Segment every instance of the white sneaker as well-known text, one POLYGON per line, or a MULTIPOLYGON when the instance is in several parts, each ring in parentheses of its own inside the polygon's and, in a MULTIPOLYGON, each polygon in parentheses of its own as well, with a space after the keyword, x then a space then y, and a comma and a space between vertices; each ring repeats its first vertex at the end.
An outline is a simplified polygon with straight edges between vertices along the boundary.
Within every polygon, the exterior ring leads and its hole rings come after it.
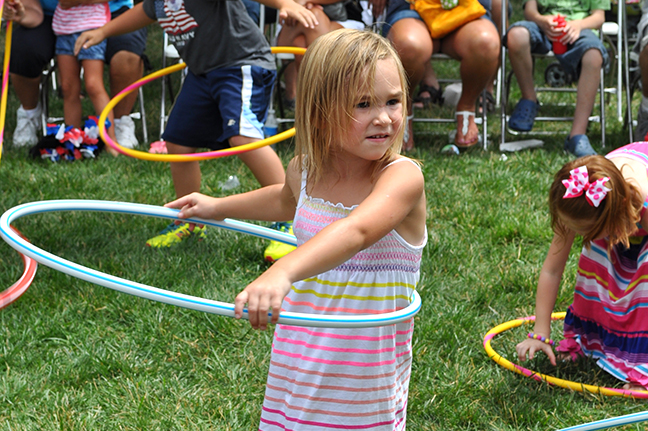
POLYGON ((133 148, 139 144, 139 143, 135 135, 135 125, 131 117, 126 115, 121 117, 120 119, 115 119, 115 134, 118 144, 126 148, 133 148))
POLYGON ((28 114, 21 105, 17 111, 17 124, 13 134, 13 145, 17 147, 34 146, 38 141, 38 132, 40 125, 40 106, 37 108, 38 110, 32 118, 28 114))

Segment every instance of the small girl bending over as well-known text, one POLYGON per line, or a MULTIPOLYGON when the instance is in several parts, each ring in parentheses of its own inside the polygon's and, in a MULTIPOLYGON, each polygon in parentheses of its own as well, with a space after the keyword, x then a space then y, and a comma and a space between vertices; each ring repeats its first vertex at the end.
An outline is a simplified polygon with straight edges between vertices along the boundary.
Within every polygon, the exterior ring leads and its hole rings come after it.
MULTIPOLYGON (((66 9, 62 8, 59 3, 56 7, 52 23, 53 30, 57 37, 55 50, 57 62, 61 80, 61 87, 63 95, 64 120, 66 125, 76 127, 83 130, 81 92, 81 80, 80 73, 82 68, 86 91, 98 117, 110 100, 104 85, 103 76, 106 41, 92 47, 81 50, 75 57, 74 50, 76 40, 83 31, 100 27, 109 22, 111 17, 108 2, 104 3, 82 4, 66 9)), ((116 141, 113 125, 114 121, 112 112, 108 116, 111 125, 107 130, 108 135, 116 141)), ((118 154, 111 147, 107 147, 108 151, 114 155, 118 154)))
MULTIPOLYGON (((296 104, 296 155, 289 164, 285 184, 272 185, 251 192, 218 199, 194 193, 166 205, 180 210, 179 218, 200 217, 221 220, 226 217, 273 221, 294 220, 294 231, 298 241, 298 248, 278 261, 237 295, 234 314, 240 318, 245 303, 248 307, 251 326, 266 329, 269 311, 275 324, 281 311, 348 315, 386 313, 405 307, 418 283, 422 250, 427 240, 424 179, 418 164, 400 155, 406 113, 407 81, 398 55, 387 40, 371 32, 340 29, 319 37, 308 50, 301 65, 296 104)), ((269 371, 259 430, 361 429, 366 430, 404 430, 412 357, 413 319, 396 325, 363 329, 319 329, 280 325, 275 330, 269 371)))
POLYGON ((526 340, 517 345, 516 349, 520 360, 533 357, 536 352, 544 351, 555 366, 556 360, 550 338, 550 316, 554 306, 562 276, 575 236, 582 235, 584 247, 579 260, 573 305, 569 307, 564 323, 564 339, 556 349, 565 357, 568 353, 574 359, 579 355, 592 356, 603 369, 627 383, 623 388, 644 390, 648 385, 648 320, 644 316, 648 295, 648 176, 648 143, 634 143, 613 151, 606 156, 587 156, 568 163, 557 173, 550 189, 549 199, 552 227, 555 233, 540 274, 537 290, 535 330, 526 340))

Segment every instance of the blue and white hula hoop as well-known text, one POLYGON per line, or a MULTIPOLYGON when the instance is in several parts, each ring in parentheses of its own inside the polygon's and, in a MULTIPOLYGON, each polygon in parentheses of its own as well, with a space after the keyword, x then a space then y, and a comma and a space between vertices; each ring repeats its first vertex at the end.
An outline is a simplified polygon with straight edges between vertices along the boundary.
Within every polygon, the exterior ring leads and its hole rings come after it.
MULTIPOLYGON (((106 274, 80 265, 64 259, 43 250, 23 239, 10 228, 10 224, 17 219, 26 215, 62 211, 91 211, 150 216, 176 220, 178 210, 149 205, 121 202, 93 200, 53 200, 27 203, 7 210, 0 218, 0 236, 14 249, 42 264, 77 278, 125 293, 167 304, 224 316, 234 317, 234 304, 226 303, 169 291, 106 274)), ((280 324, 317 327, 333 327, 356 328, 392 325, 412 318, 421 308, 421 297, 414 291, 409 305, 405 308, 389 313, 358 316, 340 316, 282 312, 278 320, 280 324)), ((191 218, 184 221, 213 226, 262 238, 296 245, 295 236, 264 227, 230 219, 220 221, 191 218)), ((247 319, 247 309, 244 309, 243 318, 247 319)))

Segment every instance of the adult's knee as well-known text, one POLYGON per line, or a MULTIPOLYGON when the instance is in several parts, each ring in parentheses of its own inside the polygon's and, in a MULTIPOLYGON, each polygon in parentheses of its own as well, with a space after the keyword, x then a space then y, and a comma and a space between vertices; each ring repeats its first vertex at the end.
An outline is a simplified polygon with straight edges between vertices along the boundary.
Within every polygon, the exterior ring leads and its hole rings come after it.
POLYGON ((112 57, 109 67, 111 80, 120 77, 124 77, 141 76, 142 72, 143 64, 142 58, 137 54, 127 51, 120 51, 112 57))
POLYGON ((499 58, 501 43, 497 33, 489 30, 484 30, 476 34, 472 41, 471 53, 476 56, 485 61, 496 60, 499 58))
POLYGON ((416 61, 425 62, 432 56, 432 41, 431 37, 427 31, 423 32, 412 26, 403 25, 399 20, 392 28, 389 34, 389 38, 404 64, 405 63, 416 61))

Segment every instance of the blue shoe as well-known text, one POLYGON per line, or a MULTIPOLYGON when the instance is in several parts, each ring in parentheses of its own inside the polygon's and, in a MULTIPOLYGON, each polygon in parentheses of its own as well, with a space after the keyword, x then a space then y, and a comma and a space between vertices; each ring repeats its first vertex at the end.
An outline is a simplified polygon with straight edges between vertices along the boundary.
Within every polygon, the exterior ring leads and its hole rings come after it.
POLYGON ((567 137, 564 145, 564 149, 578 158, 591 155, 597 155, 596 151, 593 149, 587 136, 582 134, 580 135, 576 135, 572 137, 567 137))
POLYGON ((528 99, 521 99, 516 105, 513 112, 508 121, 509 126, 512 130, 524 132, 530 131, 533 127, 534 121, 540 106, 538 103, 528 99))

